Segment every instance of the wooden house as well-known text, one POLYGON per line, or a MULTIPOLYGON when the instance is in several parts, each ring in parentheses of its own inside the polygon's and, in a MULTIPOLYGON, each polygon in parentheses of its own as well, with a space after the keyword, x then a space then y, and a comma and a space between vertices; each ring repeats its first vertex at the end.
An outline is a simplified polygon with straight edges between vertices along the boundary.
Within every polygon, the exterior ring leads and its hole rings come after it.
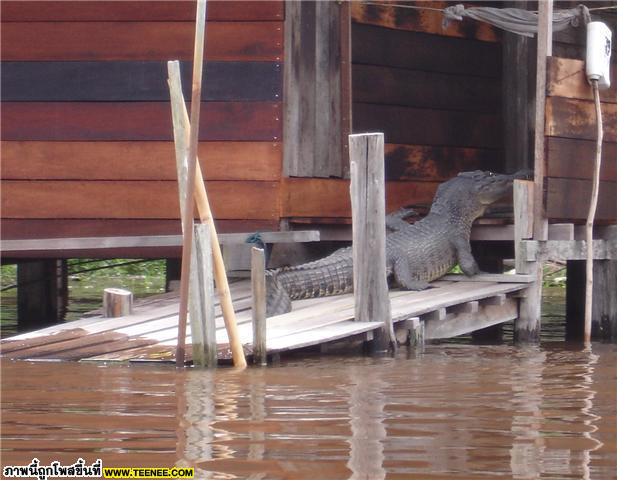
MULTIPOLYGON (((209 1, 199 155, 219 232, 241 232, 329 227, 350 224, 347 136, 351 132, 383 131, 386 142, 387 209, 430 202, 438 184, 464 170, 488 169, 500 172, 534 166, 535 42, 468 19, 443 27, 442 9, 455 2, 400 2, 420 9, 355 2, 213 1, 209 1)), ((195 9, 194 2, 158 1, 64 1, 26 2, 6 0, 1 3, 2 114, 2 239, 162 235, 180 232, 171 117, 166 79, 166 60, 181 59, 187 98, 190 81, 195 9)), ((591 94, 581 73, 584 27, 554 34, 554 57, 549 59, 546 108, 543 208, 549 221, 582 223, 586 215, 594 144, 591 94)), ((597 219, 599 223, 617 223, 617 113, 616 78, 610 91, 603 93, 605 116, 605 157, 597 219)), ((180 250, 142 251, 138 248, 120 254, 135 256, 176 257, 180 250)), ((599 14, 617 31, 616 11, 603 11, 599 14)), ((31 252, 3 250, 4 258, 31 257, 31 252)), ((68 256, 56 252, 36 251, 36 257, 68 256)), ((79 252, 90 257, 105 255, 103 250, 79 252)), ((555 2, 555 8, 572 7, 576 2, 555 2)), ((516 2, 521 9, 532 2, 516 2)))

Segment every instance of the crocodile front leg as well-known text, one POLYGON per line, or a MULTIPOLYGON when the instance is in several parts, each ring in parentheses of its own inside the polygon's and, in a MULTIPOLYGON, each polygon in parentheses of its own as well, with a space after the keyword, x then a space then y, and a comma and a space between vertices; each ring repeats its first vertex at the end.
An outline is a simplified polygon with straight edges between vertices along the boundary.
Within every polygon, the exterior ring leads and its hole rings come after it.
POLYGON ((478 274, 480 271, 479 267, 471 251, 471 247, 468 239, 460 238, 456 238, 451 241, 455 249, 458 262, 463 273, 468 276, 472 276, 478 274))

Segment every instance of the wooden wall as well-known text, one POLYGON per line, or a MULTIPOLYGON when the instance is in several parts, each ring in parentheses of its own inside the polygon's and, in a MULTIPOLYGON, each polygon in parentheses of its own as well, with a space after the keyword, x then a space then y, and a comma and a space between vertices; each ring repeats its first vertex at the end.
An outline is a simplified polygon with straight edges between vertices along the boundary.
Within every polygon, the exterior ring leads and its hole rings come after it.
MULTIPOLYGON (((170 110, 166 80, 166 60, 181 59, 187 100, 189 96, 194 29, 195 3, 170 1, 53 1, 37 2, 3 1, 1 38, 2 126, 2 238, 177 233, 180 228, 170 110)), ((278 229, 282 150, 282 70, 284 5, 282 1, 209 1, 200 154, 215 216, 222 231, 278 229)))
MULTIPOLYGON (((386 175, 389 180, 427 182, 434 185, 465 170, 482 169, 502 171, 501 93, 501 54, 500 35, 488 25, 476 21, 452 22, 448 29, 442 29, 443 15, 439 12, 369 5, 358 2, 352 5, 353 111, 353 128, 355 132, 384 130, 386 143, 386 175)), ((450 2, 402 2, 422 7, 445 8, 450 2)))
MULTIPOLYGON (((548 68, 545 135, 546 134, 546 210, 549 220, 567 220, 582 221, 587 216, 591 191, 592 168, 595 152, 596 125, 592 91, 584 75, 585 42, 586 32, 584 28, 572 28, 554 34, 553 58, 549 58, 548 68)), ((596 219, 601 222, 617 222, 617 46, 614 41, 617 30, 617 12, 609 10, 591 11, 592 20, 604 21, 613 32, 612 71, 611 88, 601 92, 602 109, 604 118, 604 140, 600 190, 596 219)), ((575 8, 580 2, 567 0, 555 2, 555 8, 575 8)), ((589 8, 614 6, 615 2, 598 1, 588 4, 589 8)))
MULTIPOLYGON (((546 174, 546 211, 549 219, 570 220, 582 220, 587 216, 591 191, 591 181, 596 144, 596 130, 595 111, 592 91, 585 77, 584 61, 554 57, 549 59, 547 87, 546 120, 545 128, 547 161, 546 174)), ((604 120, 604 136, 601 179, 596 219, 602 221, 617 221, 617 69, 615 64, 612 71, 611 88, 601 92, 602 109, 604 120)))

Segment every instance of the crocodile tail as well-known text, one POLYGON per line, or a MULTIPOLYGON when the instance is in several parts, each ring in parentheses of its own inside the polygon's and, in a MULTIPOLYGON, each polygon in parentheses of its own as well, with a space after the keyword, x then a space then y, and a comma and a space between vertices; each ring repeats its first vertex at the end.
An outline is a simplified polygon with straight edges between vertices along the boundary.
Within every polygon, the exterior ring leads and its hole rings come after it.
POLYGON ((292 308, 291 303, 291 299, 288 293, 278 280, 278 271, 274 270, 266 270, 266 316, 269 317, 285 313, 290 312, 292 308))

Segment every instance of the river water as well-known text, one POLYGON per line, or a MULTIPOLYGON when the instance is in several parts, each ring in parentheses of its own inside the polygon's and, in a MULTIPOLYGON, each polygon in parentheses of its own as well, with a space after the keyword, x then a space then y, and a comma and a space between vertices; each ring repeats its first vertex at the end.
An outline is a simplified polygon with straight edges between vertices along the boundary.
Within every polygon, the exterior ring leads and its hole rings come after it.
POLYGON ((423 352, 400 351, 395 357, 331 356, 293 358, 265 368, 201 370, 152 365, 138 366, 2 361, 2 465, 28 465, 35 456, 45 466, 58 459, 65 466, 83 458, 88 466, 100 458, 105 466, 194 466, 198 478, 297 479, 571 479, 616 479, 617 467, 617 345, 594 344, 590 350, 557 342, 546 342, 539 346, 451 344, 427 345, 423 352))

